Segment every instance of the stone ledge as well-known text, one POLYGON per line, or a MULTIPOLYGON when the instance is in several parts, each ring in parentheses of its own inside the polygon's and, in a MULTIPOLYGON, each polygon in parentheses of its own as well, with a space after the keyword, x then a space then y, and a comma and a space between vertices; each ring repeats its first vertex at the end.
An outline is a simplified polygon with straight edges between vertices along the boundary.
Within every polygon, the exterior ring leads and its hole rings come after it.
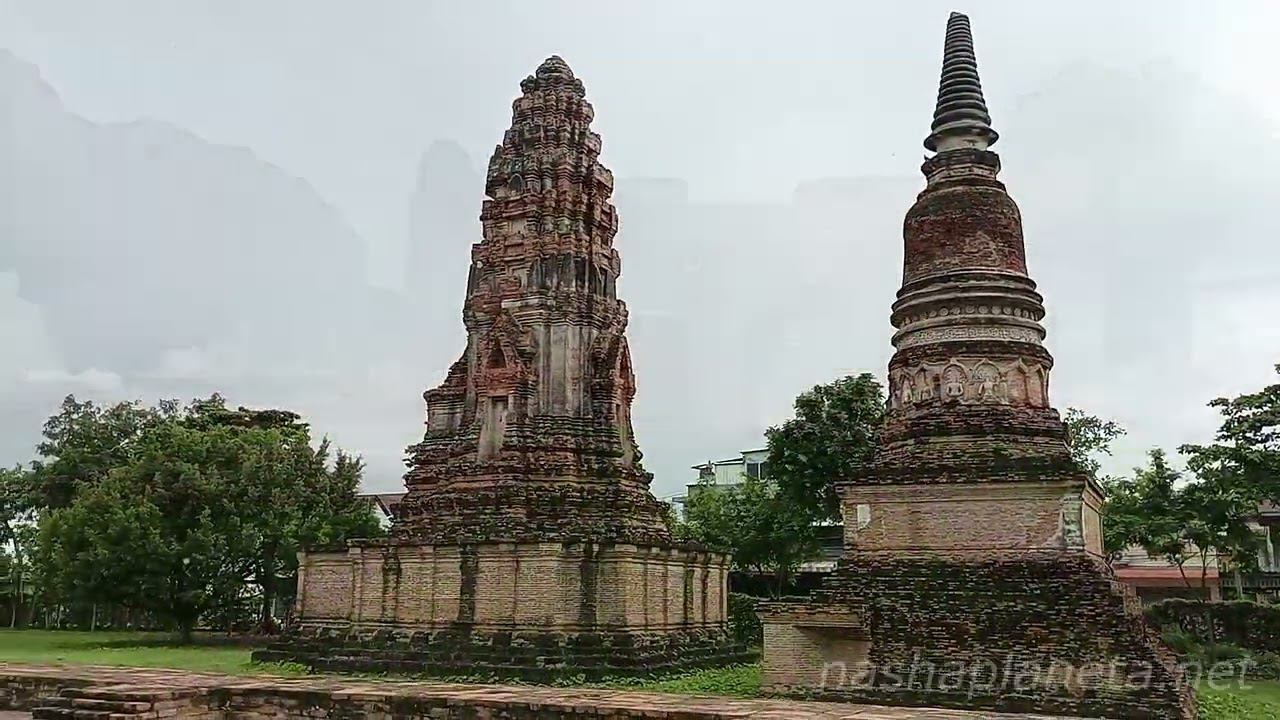
POLYGON ((0 663, 0 710, 31 710, 38 705, 23 688, 59 692, 67 688, 94 688, 99 695, 127 697, 174 692, 193 700, 189 705, 137 714, 113 714, 110 720, 137 720, 160 717, 178 720, 247 720, 360 717, 382 720, 392 718, 438 718, 442 720, 500 717, 512 720, 544 720, 553 716, 570 720, 620 720, 644 717, 656 720, 746 720, 753 717, 784 720, 1056 720, 1048 716, 921 708, 896 708, 838 703, 738 699, 602 690, 383 681, 360 681, 324 676, 300 678, 268 677, 236 677, 168 670, 82 666, 37 666, 0 663))
POLYGON ((434 676, 478 675, 546 684, 568 676, 594 681, 622 677, 654 677, 681 671, 745 663, 757 660, 757 654, 735 643, 718 627, 649 632, 589 632, 571 633, 532 630, 485 632, 464 625, 429 632, 387 627, 378 629, 303 625, 297 633, 253 654, 258 662, 296 662, 318 672, 374 673, 434 676))

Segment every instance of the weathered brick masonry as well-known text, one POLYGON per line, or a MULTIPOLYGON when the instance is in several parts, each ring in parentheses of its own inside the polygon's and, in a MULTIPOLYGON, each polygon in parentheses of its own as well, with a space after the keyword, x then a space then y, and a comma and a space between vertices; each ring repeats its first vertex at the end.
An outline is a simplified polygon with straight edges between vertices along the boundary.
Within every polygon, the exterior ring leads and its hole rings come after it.
POLYGON ((490 160, 481 217, 484 240, 474 246, 463 313, 468 345, 441 385, 426 392, 427 426, 423 441, 408 448, 407 496, 398 504, 390 541, 358 541, 336 552, 310 552, 301 556, 297 608, 300 623, 293 638, 255 656, 267 660, 294 659, 327 669, 471 672, 545 680, 564 673, 592 676, 638 674, 746 660, 750 654, 730 641, 725 631, 728 558, 673 542, 635 442, 630 415, 636 387, 626 336, 627 309, 615 290, 622 263, 613 243, 619 220, 611 201, 613 175, 598 162, 602 139, 589 128, 594 114, 581 83, 559 57, 551 57, 520 85, 523 93, 513 104, 513 121, 490 160))
POLYGON ((1020 213, 998 178, 1000 158, 987 149, 997 139, 982 97, 967 16, 952 14, 948 26, 937 109, 926 147, 937 153, 921 166, 928 183, 905 218, 903 283, 892 311, 895 353, 889 364, 889 406, 877 453, 860 475, 839 484, 846 530, 844 558, 836 572, 810 602, 764 604, 764 677, 766 690, 910 705, 940 705, 1117 718, 1188 719, 1194 716, 1193 695, 1172 655, 1145 624, 1135 599, 1123 590, 1102 558, 1101 491, 1070 457, 1064 427, 1047 394, 1053 358, 1043 345, 1043 302, 1027 273, 1020 213))
POLYGON ((365 720, 405 720, 415 718, 438 720, 618 720, 644 718, 651 720, 746 720, 754 717, 775 720, 1013 720, 1049 720, 1053 718, 929 709, 902 709, 843 704, 662 695, 657 693, 523 686, 467 685, 426 682, 356 680, 332 677, 281 678, 277 677, 233 677, 157 669, 85 667, 49 667, 0 664, 0 712, 29 710, 36 720, 319 720, 358 718, 365 720))

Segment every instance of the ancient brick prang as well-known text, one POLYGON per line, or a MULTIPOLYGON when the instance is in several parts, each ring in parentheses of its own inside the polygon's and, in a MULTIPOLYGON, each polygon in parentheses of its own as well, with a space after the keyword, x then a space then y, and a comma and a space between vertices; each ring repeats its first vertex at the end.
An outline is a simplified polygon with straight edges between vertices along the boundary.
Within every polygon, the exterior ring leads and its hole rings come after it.
POLYGON ((725 632, 729 556, 672 541, 663 504, 652 496, 629 419, 636 385, 625 335, 627 310, 615 293, 621 262, 612 244, 619 222, 611 202, 612 176, 598 161, 601 139, 588 128, 594 114, 581 84, 561 58, 551 57, 523 82, 511 125, 490 161, 482 213, 483 241, 475 245, 463 312, 468 346, 440 386, 426 392, 427 426, 423 441, 408 448, 407 495, 396 507, 392 537, 300 554, 294 632, 257 658, 301 662, 324 670, 479 673, 541 681, 567 676, 641 675, 743 661, 753 656, 725 632))
POLYGON ((441 386, 425 393, 429 416, 424 440, 408 449, 407 496, 398 507, 394 533, 437 543, 480 539, 545 540, 570 534, 635 542, 670 542, 662 504, 648 492, 650 478, 641 465, 629 417, 636 386, 626 339, 627 309, 615 294, 622 263, 612 245, 619 223, 610 199, 614 178, 598 161, 601 138, 589 129, 594 114, 581 83, 561 58, 552 56, 521 84, 523 95, 514 102, 512 124, 490 160, 481 219, 484 239, 474 246, 463 317, 468 333, 467 347, 441 386))
POLYGON ((775 603, 764 608, 764 683, 768 690, 916 705, 934 704, 1105 717, 1189 720, 1194 714, 1193 696, 1183 674, 1102 560, 1101 489, 1070 455, 1065 425, 1048 400, 1053 357, 1044 346, 1043 301, 1027 271, 1020 212, 997 177, 1001 161, 988 147, 996 141, 978 79, 968 18, 955 13, 949 19, 938 105, 926 147, 938 152, 921 166, 928 183, 905 218, 903 283, 892 309, 894 355, 888 366, 889 402, 876 453, 856 476, 838 481, 845 531, 845 558, 810 603, 775 603))

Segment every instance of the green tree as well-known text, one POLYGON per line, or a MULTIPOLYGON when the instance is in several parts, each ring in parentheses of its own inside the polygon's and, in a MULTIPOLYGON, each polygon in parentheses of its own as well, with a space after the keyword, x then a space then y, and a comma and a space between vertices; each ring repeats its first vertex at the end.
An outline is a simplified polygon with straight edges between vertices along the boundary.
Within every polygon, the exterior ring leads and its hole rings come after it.
POLYGON ((5 557, 5 572, 12 596, 10 627, 16 627, 21 606, 26 596, 26 580, 30 571, 28 554, 32 543, 35 527, 33 488, 34 474, 20 465, 13 468, 0 468, 0 547, 5 557))
POLYGON ((94 485, 80 489, 70 506, 52 511, 41 527, 42 565, 48 570, 47 585, 72 602, 108 602, 150 611, 172 623, 187 641, 201 614, 230 602, 243 586, 252 562, 252 526, 248 519, 263 511, 236 501, 242 496, 237 468, 246 452, 245 441, 229 429, 197 430, 172 421, 151 430, 138 439, 134 458, 94 485))
POLYGON ((34 465, 35 504, 43 508, 60 508, 69 505, 79 489, 100 482, 113 469, 125 464, 129 460, 132 444, 146 431, 177 411, 178 403, 166 401, 153 408, 134 402, 103 406, 90 401, 78 401, 74 395, 67 395, 58 412, 47 420, 43 428, 43 438, 37 448, 41 458, 34 465))
POLYGON ((261 625, 270 631, 274 598, 296 573, 296 554, 305 543, 336 543, 354 534, 373 534, 380 530, 372 509, 356 497, 362 467, 358 459, 340 452, 330 469, 328 441, 313 451, 307 427, 296 414, 280 411, 231 410, 216 396, 170 412, 130 440, 127 457, 102 478, 78 487, 70 504, 52 510, 42 525, 39 545, 46 586, 70 602, 108 602, 149 611, 167 619, 188 638, 199 617, 216 610, 226 612, 252 589, 261 592, 261 625))
POLYGON ((1191 547, 1195 548, 1199 558, 1201 570, 1200 587, 1204 589, 1209 559, 1214 557, 1222 565, 1228 565, 1241 569, 1256 566, 1260 537, 1252 529, 1250 521, 1256 514, 1257 504, 1251 492, 1226 484, 1222 484, 1211 478, 1200 478, 1181 489, 1180 498, 1189 520, 1184 533, 1191 547))
POLYGON ((245 474, 252 478, 242 486, 248 490, 244 499, 250 505, 270 508, 252 518, 252 540, 255 547, 250 579, 261 591, 259 629, 266 634, 276 630, 272 609, 278 596, 291 596, 298 568, 298 552, 304 548, 331 545, 352 537, 376 537, 384 532, 371 505, 357 496, 364 465, 360 459, 339 450, 330 469, 331 444, 325 439, 317 451, 312 452, 302 436, 267 446, 247 459, 245 474))
MULTIPOLYGON (((1241 573, 1256 566, 1259 537, 1242 526, 1241 516, 1247 518, 1255 514, 1259 503, 1280 501, 1280 384, 1272 384, 1256 392, 1242 394, 1234 398, 1216 398, 1208 404, 1221 414, 1221 423, 1212 443, 1183 445, 1178 449, 1187 457, 1187 466, 1206 486, 1207 499, 1201 502, 1203 515, 1211 518, 1219 553, 1233 561, 1238 592, 1242 590, 1241 573)), ((1280 364, 1274 368, 1280 374, 1280 364)))
POLYGON ((1185 481, 1182 474, 1170 465, 1163 450, 1152 449, 1147 467, 1134 469, 1133 478, 1112 478, 1107 481, 1108 500, 1104 522, 1104 543, 1108 553, 1115 554, 1132 545, 1141 546, 1152 558, 1165 558, 1177 567, 1186 587, 1194 587, 1187 576, 1186 565, 1194 557, 1200 569, 1199 588, 1204 588, 1208 569, 1213 560, 1233 559, 1240 563, 1251 563, 1255 557, 1257 537, 1248 524, 1256 507, 1247 494, 1204 478, 1185 481))
POLYGON ((798 396, 794 402, 795 417, 766 431, 769 450, 768 475, 777 485, 779 493, 788 506, 811 522, 840 520, 840 508, 835 489, 835 482, 856 477, 859 468, 870 459, 875 449, 879 430, 883 421, 885 401, 882 387, 869 373, 847 376, 824 385, 818 385, 798 396))
POLYGON ((1076 408, 1068 408, 1063 418, 1067 430, 1068 446, 1073 459, 1096 480, 1104 480, 1100 475, 1101 465, 1099 455, 1111 456, 1111 442, 1125 434, 1125 429, 1114 421, 1102 419, 1076 408))
POLYGON ((737 570, 773 577, 770 590, 775 597, 783 593, 799 565, 817 552, 817 540, 814 526, 805 515, 796 512, 792 504, 772 481, 745 476, 739 485, 717 485, 709 481, 702 482, 691 492, 686 504, 685 519, 677 534, 683 539, 697 541, 715 550, 730 554, 737 570))
MULTIPOLYGON (((1191 444, 1180 446, 1180 452, 1187 456, 1187 466, 1199 477, 1210 480, 1219 486, 1250 495, 1254 501, 1280 501, 1280 384, 1272 384, 1255 393, 1247 393, 1231 399, 1217 398, 1208 404, 1217 409, 1223 418, 1213 443, 1203 445, 1191 444)), ((1280 374, 1280 364, 1275 369, 1280 374)))

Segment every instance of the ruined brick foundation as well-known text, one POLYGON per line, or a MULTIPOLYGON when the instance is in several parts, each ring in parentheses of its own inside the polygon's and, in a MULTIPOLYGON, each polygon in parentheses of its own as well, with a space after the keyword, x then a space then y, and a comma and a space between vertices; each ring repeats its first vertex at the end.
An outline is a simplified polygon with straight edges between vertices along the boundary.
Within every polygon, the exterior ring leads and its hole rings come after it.
POLYGON ((844 560, 834 577, 808 604, 771 603, 764 607, 766 692, 899 705, 950 707, 1091 717, 1161 720, 1190 717, 1191 693, 1171 652, 1164 648, 1143 621, 1141 611, 1099 558, 1086 554, 1030 554, 982 560, 940 557, 913 558, 871 554, 844 560))
POLYGON ((560 676, 604 677, 647 676, 676 670, 751 661, 755 656, 730 640, 725 630, 727 558, 681 546, 656 547, 582 541, 427 545, 388 540, 363 542, 345 551, 304 555, 300 573, 298 605, 301 622, 289 638, 255 654, 257 661, 297 661, 318 670, 449 675, 465 674, 549 682, 560 676))

